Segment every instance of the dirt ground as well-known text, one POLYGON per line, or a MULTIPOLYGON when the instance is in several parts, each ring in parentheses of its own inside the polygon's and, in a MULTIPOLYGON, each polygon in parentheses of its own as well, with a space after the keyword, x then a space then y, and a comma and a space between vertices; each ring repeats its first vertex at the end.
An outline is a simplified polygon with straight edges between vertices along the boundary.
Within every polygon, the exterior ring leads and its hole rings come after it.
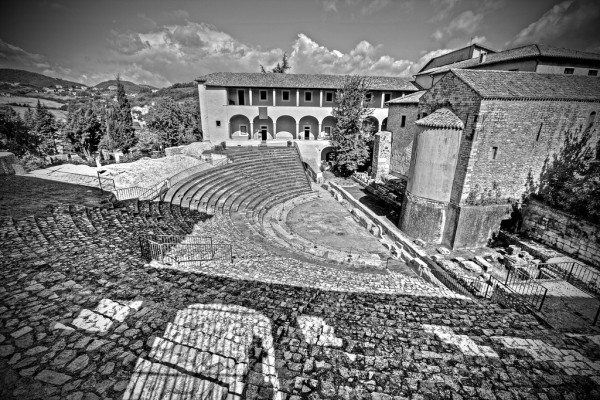
POLYGON ((96 205, 101 204, 106 197, 99 189, 83 186, 24 176, 8 175, 10 176, 0 176, 0 215, 5 216, 11 216, 14 218, 21 218, 31 215, 41 215, 45 214, 48 206, 61 204, 69 204, 96 205))

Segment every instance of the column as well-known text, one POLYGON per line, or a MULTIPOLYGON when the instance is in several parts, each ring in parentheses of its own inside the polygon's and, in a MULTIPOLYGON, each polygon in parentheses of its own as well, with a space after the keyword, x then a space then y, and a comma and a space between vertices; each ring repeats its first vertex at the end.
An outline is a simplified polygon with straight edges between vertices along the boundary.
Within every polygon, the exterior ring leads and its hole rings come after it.
POLYGON ((322 105, 323 101, 323 91, 321 88, 319 92, 320 99, 319 103, 319 107, 320 107, 324 106, 322 105))
POLYGON ((300 128, 299 123, 296 123, 296 133, 297 139, 301 140, 302 139, 302 135, 300 133, 300 128))
MULTIPOLYGON (((318 126, 318 134, 317 139, 321 139, 322 137, 322 123, 319 123, 318 126)), ((322 93, 321 94, 322 96, 322 93)))
POLYGON ((385 94, 383 91, 381 94, 382 98, 381 96, 381 107, 379 108, 384 108, 384 102, 385 94))
POLYGON ((273 89, 273 106, 276 106, 276 89, 273 89))
POLYGON ((253 98, 252 90, 253 89, 249 88, 249 105, 252 106, 253 98))
POLYGON ((250 122, 250 125, 249 130, 250 128, 249 135, 249 139, 254 139, 254 135, 253 122, 250 122))
POLYGON ((299 106, 300 90, 298 89, 296 89, 296 106, 299 106))

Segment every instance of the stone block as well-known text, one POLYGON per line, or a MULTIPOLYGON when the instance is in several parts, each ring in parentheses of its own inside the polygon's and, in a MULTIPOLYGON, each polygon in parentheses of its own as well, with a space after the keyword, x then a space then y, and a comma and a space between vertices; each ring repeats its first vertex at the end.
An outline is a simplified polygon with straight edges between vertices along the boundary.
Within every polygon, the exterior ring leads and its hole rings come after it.
POLYGON ((477 256, 472 260, 476 263, 480 266, 481 266, 484 271, 488 271, 494 267, 486 260, 482 257, 481 256, 477 256))

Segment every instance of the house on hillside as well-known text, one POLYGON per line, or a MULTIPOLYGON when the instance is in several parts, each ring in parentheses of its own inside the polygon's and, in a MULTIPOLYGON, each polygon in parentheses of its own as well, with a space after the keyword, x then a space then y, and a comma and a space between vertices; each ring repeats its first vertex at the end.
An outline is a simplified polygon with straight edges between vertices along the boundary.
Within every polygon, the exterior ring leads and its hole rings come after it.
POLYGON ((455 69, 498 70, 517 72, 534 72, 548 74, 556 74, 598 76, 600 68, 600 54, 580 51, 571 49, 559 48, 538 44, 532 44, 499 52, 487 51, 471 52, 478 55, 477 57, 467 58, 461 61, 454 61, 450 55, 458 52, 462 54, 471 46, 442 56, 432 59, 415 77, 415 81, 422 89, 429 89, 449 71, 455 69))
MULTIPOLYGON (((202 125, 202 129, 205 139, 217 142, 228 140, 258 140, 291 139, 310 140, 327 139, 335 126, 335 121, 331 114, 335 103, 335 94, 343 85, 346 76, 334 75, 319 75, 260 73, 215 73, 197 78, 202 125)), ((385 130, 388 112, 386 102, 394 98, 409 94, 419 90, 408 79, 392 77, 369 77, 372 85, 367 97, 373 112, 366 123, 370 123, 374 131, 385 130)))
MULTIPOLYGON (((417 112, 417 119, 406 132, 407 137, 393 138, 403 143, 412 140, 412 150, 406 190, 399 225, 407 234, 430 243, 441 243, 452 248, 478 247, 486 244, 491 233, 499 229, 501 220, 509 217, 509 205, 520 200, 527 189, 530 181, 537 182, 547 158, 561 150, 566 132, 578 133, 584 130, 590 132, 592 138, 589 144, 600 161, 599 137, 600 91, 600 79, 594 76, 458 69, 451 69, 431 88, 421 94, 415 111, 412 103, 411 113, 417 112)), ((398 110, 394 105, 390 110, 389 121, 402 120, 398 110)))

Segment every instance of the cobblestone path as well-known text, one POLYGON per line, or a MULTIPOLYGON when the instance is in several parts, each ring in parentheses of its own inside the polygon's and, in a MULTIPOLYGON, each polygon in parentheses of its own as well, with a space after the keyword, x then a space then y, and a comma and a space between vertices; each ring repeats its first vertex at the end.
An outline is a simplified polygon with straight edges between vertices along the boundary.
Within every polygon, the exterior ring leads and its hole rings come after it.
POLYGON ((329 268, 278 256, 236 228, 226 215, 202 221, 205 217, 158 203, 143 203, 137 207, 113 210, 60 207, 48 216, 18 220, 0 219, 0 398, 5 399, 192 399, 282 399, 319 398, 344 399, 589 399, 600 398, 600 337, 560 334, 542 326, 533 316, 466 299, 416 278, 395 274, 373 274, 329 268), (233 243, 235 261, 231 264, 207 264, 200 268, 176 269, 146 264, 139 258, 136 235, 146 232, 173 234, 194 232, 212 236, 216 242, 233 243))

